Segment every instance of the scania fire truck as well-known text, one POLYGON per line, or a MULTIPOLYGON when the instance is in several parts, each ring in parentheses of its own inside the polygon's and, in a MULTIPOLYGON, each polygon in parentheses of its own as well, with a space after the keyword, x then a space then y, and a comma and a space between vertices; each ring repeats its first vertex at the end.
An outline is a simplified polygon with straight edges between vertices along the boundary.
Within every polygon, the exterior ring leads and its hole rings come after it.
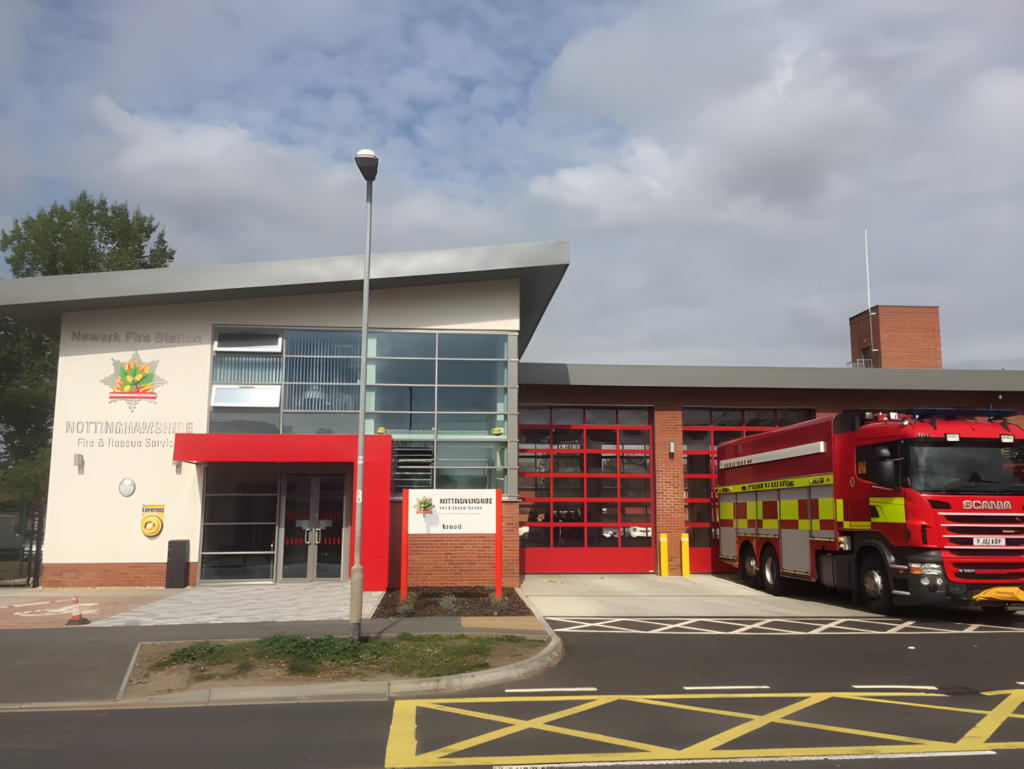
POLYGON ((722 560, 738 568, 743 579, 776 595, 782 588, 782 577, 817 582, 830 589, 850 591, 872 611, 886 613, 895 605, 976 605, 993 613, 1024 609, 1024 430, 1009 421, 1017 412, 988 410, 919 409, 902 412, 847 412, 724 443, 718 453, 717 519, 722 560))

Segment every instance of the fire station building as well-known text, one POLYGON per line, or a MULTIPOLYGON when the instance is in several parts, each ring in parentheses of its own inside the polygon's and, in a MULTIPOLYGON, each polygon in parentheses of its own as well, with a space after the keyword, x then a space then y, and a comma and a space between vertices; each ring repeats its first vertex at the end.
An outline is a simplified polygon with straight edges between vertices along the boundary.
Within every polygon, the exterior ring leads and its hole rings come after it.
MULTIPOLYGON (((373 256, 369 319, 363 557, 367 591, 397 587, 404 520, 403 490, 500 490, 502 583, 514 587, 523 573, 646 572, 659 570, 657 536, 689 533, 694 571, 729 570, 718 559, 714 499, 716 448, 721 442, 848 409, 887 410, 931 406, 1024 409, 1024 372, 942 370, 937 308, 880 307, 850 319, 853 366, 835 369, 617 365, 612 359, 589 365, 520 362, 569 264, 569 243, 552 242, 373 256)), ((0 312, 60 341, 60 349, 42 576, 42 586, 164 586, 170 541, 188 542, 190 582, 344 580, 350 569, 358 400, 362 256, 0 280, 0 312)), ((408 535, 408 579, 411 586, 493 584, 495 534, 412 534, 408 535)), ((679 548, 670 548, 669 573, 681 573, 679 548)))

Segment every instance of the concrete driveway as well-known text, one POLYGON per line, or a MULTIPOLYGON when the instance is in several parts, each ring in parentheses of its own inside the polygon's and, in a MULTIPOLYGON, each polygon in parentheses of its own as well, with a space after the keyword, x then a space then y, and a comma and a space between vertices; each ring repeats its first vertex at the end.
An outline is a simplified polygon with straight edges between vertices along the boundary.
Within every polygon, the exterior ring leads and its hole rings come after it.
POLYGON ((796 584, 793 595, 776 597, 746 586, 730 575, 699 574, 688 577, 662 577, 650 574, 622 575, 527 575, 520 589, 545 617, 639 617, 822 618, 870 617, 875 616, 852 606, 835 594, 818 595, 796 584))

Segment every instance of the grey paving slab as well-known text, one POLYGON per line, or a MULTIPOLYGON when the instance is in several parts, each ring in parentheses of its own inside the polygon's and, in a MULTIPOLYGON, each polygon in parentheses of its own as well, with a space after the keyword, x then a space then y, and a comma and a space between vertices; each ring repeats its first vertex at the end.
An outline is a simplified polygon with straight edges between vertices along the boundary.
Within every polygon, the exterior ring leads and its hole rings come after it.
MULTIPOLYGON (((94 622, 95 626, 107 627, 137 625, 165 625, 211 623, 283 622, 349 619, 349 584, 345 582, 312 582, 299 584, 259 584, 205 585, 184 591, 158 601, 94 622)), ((371 617, 384 594, 380 592, 365 592, 363 599, 363 619, 371 617)))
POLYGON ((651 574, 610 574, 540 575, 531 574, 525 576, 521 589, 531 596, 562 596, 566 595, 589 596, 664 596, 669 597, 711 595, 755 596, 764 594, 731 578, 716 575, 696 574, 688 578, 678 577, 662 577, 651 574))
POLYGON ((785 618, 810 617, 870 617, 874 615, 844 603, 798 597, 772 596, 728 578, 715 575, 694 575, 689 578, 638 574, 634 575, 527 575, 521 588, 543 615, 549 617, 727 617, 785 618))

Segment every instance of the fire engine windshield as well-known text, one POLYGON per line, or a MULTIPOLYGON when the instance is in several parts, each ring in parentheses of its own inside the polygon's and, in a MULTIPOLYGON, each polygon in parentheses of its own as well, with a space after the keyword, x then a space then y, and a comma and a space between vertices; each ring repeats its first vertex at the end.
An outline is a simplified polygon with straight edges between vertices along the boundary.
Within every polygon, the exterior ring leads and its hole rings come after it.
POLYGON ((979 494, 1024 493, 1021 477, 1024 472, 1024 449, 991 441, 962 440, 956 443, 924 441, 907 441, 903 449, 909 465, 909 484, 911 488, 923 492, 968 493, 979 494))

